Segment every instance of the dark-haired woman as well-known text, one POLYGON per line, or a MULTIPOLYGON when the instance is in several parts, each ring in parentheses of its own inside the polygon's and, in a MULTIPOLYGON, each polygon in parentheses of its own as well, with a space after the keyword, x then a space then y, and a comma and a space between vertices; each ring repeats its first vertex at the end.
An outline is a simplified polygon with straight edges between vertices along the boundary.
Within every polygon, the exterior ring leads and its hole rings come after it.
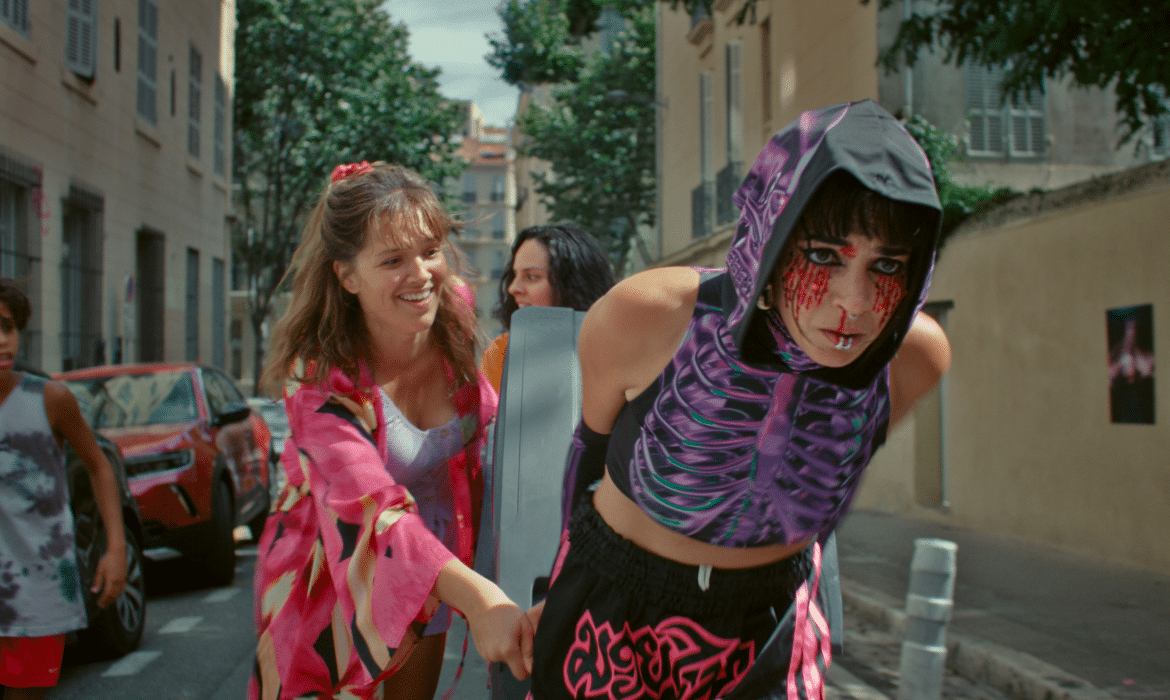
POLYGON ((310 217, 292 264, 292 301, 276 330, 265 378, 284 385, 291 434, 281 458, 288 482, 260 538, 255 586, 258 645, 250 698, 431 698, 436 690, 451 607, 465 614, 478 651, 488 661, 506 661, 519 679, 528 675, 532 631, 522 612, 495 584, 471 570, 477 493, 483 493, 480 457, 485 425, 495 412, 496 394, 477 371, 474 354, 478 330, 467 287, 448 265, 445 250, 453 223, 428 185, 419 175, 398 166, 363 163, 339 167, 310 217))
POLYGON ((578 336, 583 385, 582 417, 567 470, 566 525, 547 600, 528 612, 538 623, 532 689, 535 700, 646 695, 660 698, 823 697, 823 670, 829 655, 828 627, 817 606, 821 542, 845 516, 867 463, 894 424, 949 366, 949 346, 938 324, 918 313, 925 300, 936 248, 940 209, 926 156, 896 120, 871 101, 809 111, 769 140, 734 198, 742 213, 723 271, 676 268, 651 269, 621 282, 590 309, 578 336), (791 650, 756 666, 760 653, 791 606, 794 611, 791 650))
POLYGON ((611 266, 594 237, 578 227, 564 224, 529 227, 520 231, 512 246, 512 256, 500 284, 500 300, 497 314, 505 329, 485 350, 481 363, 481 369, 499 393, 512 313, 525 306, 556 306, 585 311, 616 283, 611 266))

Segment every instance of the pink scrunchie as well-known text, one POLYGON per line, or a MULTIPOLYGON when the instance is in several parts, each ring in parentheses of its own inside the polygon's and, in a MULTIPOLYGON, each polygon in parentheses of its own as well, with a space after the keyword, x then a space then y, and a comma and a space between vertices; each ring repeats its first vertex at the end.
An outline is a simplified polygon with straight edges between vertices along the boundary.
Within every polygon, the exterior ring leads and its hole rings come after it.
POLYGON ((353 175, 358 175, 363 174, 372 170, 371 164, 367 161, 363 161, 360 163, 354 163, 338 165, 332 172, 331 177, 331 182, 334 183, 338 182, 353 175))

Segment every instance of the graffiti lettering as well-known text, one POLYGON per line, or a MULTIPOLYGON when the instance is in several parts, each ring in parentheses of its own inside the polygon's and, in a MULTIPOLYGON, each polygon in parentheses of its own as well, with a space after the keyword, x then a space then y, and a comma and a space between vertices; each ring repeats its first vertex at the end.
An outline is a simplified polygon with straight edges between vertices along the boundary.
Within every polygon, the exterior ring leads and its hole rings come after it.
POLYGON ((631 700, 642 698, 657 700, 712 700, 733 687, 742 679, 754 660, 755 642, 718 638, 690 619, 677 616, 666 619, 653 628, 646 626, 632 631, 627 622, 616 634, 608 621, 597 626, 588 610, 577 623, 575 638, 564 664, 565 686, 579 697, 631 700))

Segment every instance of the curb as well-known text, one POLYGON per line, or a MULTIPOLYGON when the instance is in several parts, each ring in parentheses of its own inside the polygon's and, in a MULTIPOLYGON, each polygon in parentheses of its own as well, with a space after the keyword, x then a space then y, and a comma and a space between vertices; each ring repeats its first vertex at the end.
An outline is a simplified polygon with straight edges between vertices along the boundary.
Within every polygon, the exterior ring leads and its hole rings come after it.
MULTIPOLYGON (((1014 700, 1117 700, 1116 696, 1031 655, 993 643, 975 639, 948 629, 946 633, 948 650, 946 663, 950 669, 972 680, 990 685, 1014 700)), ((841 581, 842 595, 845 607, 870 623, 881 627, 897 638, 905 637, 907 617, 902 607, 888 595, 843 577, 841 581)))

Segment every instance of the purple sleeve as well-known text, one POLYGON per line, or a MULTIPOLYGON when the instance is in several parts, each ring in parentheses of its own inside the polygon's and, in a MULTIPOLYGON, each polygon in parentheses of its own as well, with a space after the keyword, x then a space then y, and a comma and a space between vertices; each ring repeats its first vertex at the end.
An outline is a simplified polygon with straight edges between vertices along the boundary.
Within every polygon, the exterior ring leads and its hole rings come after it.
POLYGON ((601 479, 604 475, 605 461, 610 435, 597 433, 591 429, 581 420, 572 438, 565 466, 562 495, 562 530, 567 528, 574 506, 590 484, 601 479))

